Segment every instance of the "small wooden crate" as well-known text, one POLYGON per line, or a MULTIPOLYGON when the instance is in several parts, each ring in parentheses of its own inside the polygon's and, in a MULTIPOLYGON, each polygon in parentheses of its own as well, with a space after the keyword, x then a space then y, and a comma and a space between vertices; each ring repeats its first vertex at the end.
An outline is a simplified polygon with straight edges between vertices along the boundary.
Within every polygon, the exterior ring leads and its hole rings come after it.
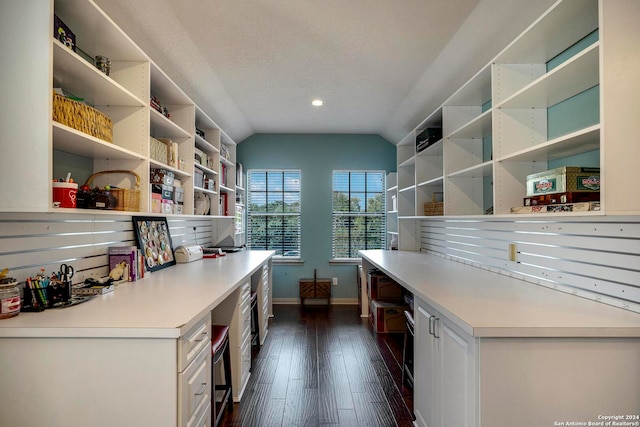
POLYGON ((53 97, 53 120, 94 137, 98 138, 107 142, 113 142, 113 125, 111 119, 103 113, 83 103, 65 97, 54 92, 53 97))
POLYGON ((140 176, 136 173, 132 171, 122 170, 111 170, 109 171, 103 171, 95 173, 89 177, 86 183, 87 186, 92 187, 92 182, 95 177, 106 174, 113 173, 132 174, 135 178, 135 184, 133 189, 117 188, 111 188, 110 191, 117 199, 115 210, 138 212, 140 208, 140 196, 141 192, 140 187, 140 176))
POLYGON ((315 270, 314 271, 314 278, 306 279, 299 279, 301 305, 304 305, 305 299, 310 298, 327 299, 327 304, 330 305, 331 293, 331 280, 327 279, 317 278, 315 270))
POLYGON ((424 216, 440 216, 444 215, 444 201, 442 200, 443 196, 443 192, 432 192, 432 201, 424 203, 424 216), (437 201, 439 197, 440 201, 437 201))

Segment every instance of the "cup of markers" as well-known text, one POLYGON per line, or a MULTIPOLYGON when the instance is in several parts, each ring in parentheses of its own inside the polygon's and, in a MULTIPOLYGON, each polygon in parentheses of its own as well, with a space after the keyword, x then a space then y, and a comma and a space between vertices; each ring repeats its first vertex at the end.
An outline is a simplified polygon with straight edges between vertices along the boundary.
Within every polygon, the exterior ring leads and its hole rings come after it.
POLYGON ((24 284, 23 295, 23 311, 39 311, 56 306, 64 305, 69 302, 71 295, 71 284, 70 280, 65 281, 61 272, 55 273, 50 277, 47 277, 42 270, 38 276, 27 278, 24 284))

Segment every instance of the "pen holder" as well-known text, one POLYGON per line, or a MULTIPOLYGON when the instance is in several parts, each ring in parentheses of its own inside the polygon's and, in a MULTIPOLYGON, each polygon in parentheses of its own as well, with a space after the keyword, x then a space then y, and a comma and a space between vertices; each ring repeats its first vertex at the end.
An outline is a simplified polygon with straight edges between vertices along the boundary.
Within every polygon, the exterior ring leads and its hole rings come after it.
POLYGON ((69 282, 59 281, 61 282, 51 282, 48 286, 40 288, 30 288, 25 284, 23 284, 23 295, 21 311, 30 312, 38 312, 59 305, 67 304, 71 298, 72 288, 70 280, 69 282))

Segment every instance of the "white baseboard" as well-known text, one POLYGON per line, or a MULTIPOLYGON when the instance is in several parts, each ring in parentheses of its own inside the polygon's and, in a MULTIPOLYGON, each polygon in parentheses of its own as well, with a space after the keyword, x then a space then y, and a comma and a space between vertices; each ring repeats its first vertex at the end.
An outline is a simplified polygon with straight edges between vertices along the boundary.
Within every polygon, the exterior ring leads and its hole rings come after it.
MULTIPOLYGON (((358 303, 357 298, 331 298, 330 302, 332 306, 333 305, 357 305, 358 303)), ((298 298, 273 298, 273 304, 297 305, 301 304, 300 299, 298 298)), ((305 299, 305 305, 326 305, 326 299, 305 299)))

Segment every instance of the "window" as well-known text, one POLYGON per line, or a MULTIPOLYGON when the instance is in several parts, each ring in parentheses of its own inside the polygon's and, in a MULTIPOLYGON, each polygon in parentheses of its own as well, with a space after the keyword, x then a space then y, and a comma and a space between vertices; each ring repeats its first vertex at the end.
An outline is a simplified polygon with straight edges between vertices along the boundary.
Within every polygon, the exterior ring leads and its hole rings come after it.
POLYGON ((301 230, 300 226, 301 186, 301 172, 297 170, 249 170, 247 174, 248 178, 248 207, 247 211, 248 235, 248 248, 259 250, 276 250, 276 256, 288 258, 300 258, 301 230))
POLYGON ((385 171, 333 171, 333 214, 332 255, 334 259, 346 259, 359 258, 358 251, 362 249, 384 249, 385 243, 386 220, 385 213, 385 171))

